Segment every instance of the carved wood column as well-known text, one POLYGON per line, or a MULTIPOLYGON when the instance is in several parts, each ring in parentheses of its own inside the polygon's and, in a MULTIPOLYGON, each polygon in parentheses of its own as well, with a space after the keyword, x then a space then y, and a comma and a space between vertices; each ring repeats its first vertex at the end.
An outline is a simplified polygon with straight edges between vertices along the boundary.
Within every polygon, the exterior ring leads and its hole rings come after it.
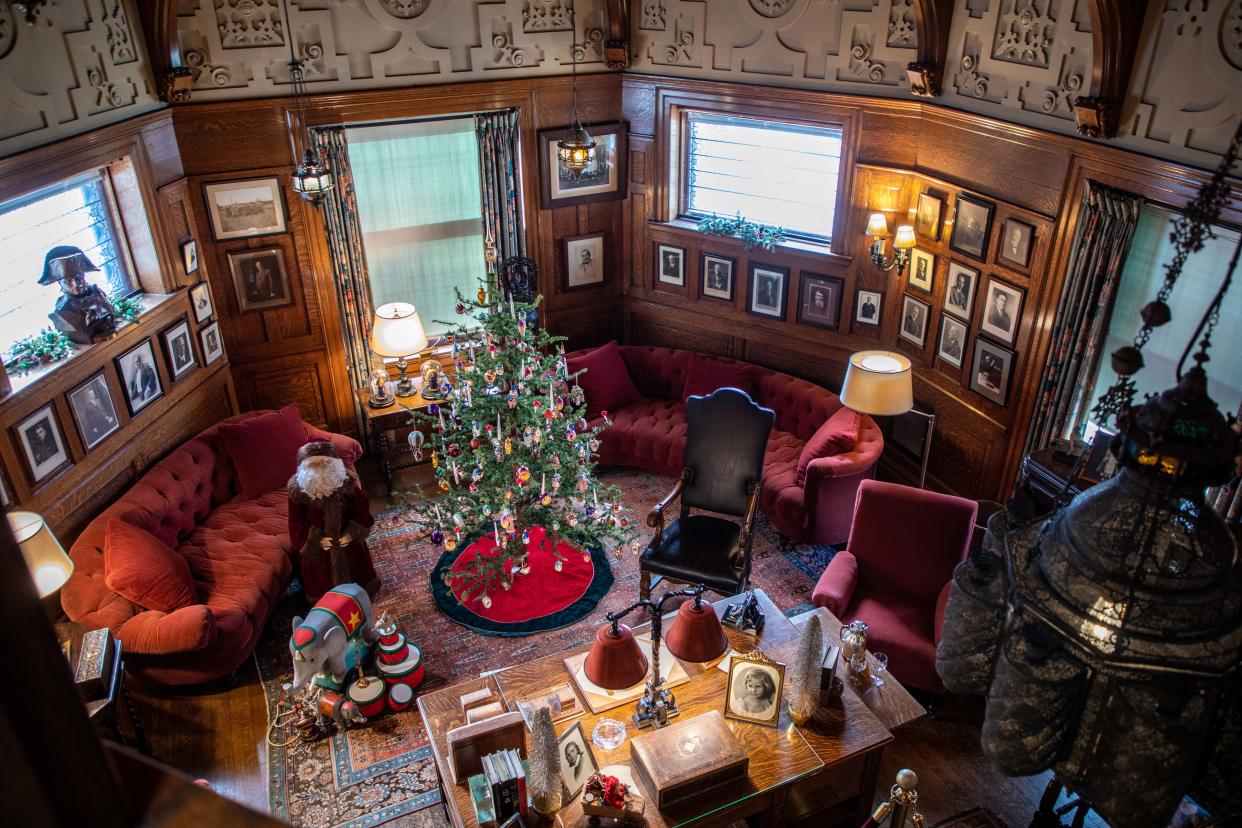
POLYGON ((1127 93, 1145 17, 1126 0, 1086 0, 1092 27, 1092 65, 1091 82, 1088 95, 1078 97, 1073 104, 1078 133, 1084 137, 1097 138, 1110 138, 1116 135, 1122 107, 1127 93))
POLYGON ((913 0, 917 37, 916 60, 906 66, 912 94, 925 97, 935 97, 940 95, 942 90, 942 80, 948 53, 948 40, 954 4, 954 0, 913 0))
POLYGON ((190 101, 190 89, 192 81, 192 69, 182 66, 177 30, 178 0, 141 0, 136 3, 153 72, 158 84, 160 98, 169 103, 181 103, 190 101))
POLYGON ((605 61, 608 68, 621 69, 629 68, 631 64, 631 33, 630 12, 631 0, 608 0, 608 35, 605 45, 605 61))

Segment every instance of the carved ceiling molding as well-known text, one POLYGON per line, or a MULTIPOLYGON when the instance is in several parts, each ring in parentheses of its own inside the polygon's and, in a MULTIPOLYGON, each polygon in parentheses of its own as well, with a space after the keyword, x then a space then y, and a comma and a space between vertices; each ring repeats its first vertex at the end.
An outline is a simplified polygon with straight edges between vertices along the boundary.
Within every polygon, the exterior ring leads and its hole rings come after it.
POLYGON ((912 0, 916 32, 915 41, 917 52, 916 59, 907 65, 906 69, 912 95, 935 98, 941 94, 943 77, 948 54, 950 30, 955 0, 912 0))
POLYGON ((1117 134, 1126 94, 1130 87, 1145 16, 1136 12, 1128 0, 1085 0, 1091 20, 1092 34, 1092 58, 1090 84, 1086 94, 1075 99, 1073 105, 1078 134, 1092 138, 1114 138, 1117 134))

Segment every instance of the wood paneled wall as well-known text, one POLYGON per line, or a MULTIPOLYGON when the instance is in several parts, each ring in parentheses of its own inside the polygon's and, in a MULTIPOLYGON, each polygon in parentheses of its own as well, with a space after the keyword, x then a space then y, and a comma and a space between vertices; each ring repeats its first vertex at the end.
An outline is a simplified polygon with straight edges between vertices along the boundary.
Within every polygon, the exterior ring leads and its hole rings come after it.
MULTIPOLYGON (((357 432, 351 391, 347 382, 336 293, 321 219, 315 208, 302 201, 288 186, 293 163, 285 113, 288 99, 183 106, 174 110, 177 140, 186 173, 184 190, 166 192, 166 200, 185 204, 211 282, 242 409, 295 402, 308 420, 343 433, 357 432), (203 190, 206 183, 272 176, 281 180, 288 212, 288 233, 247 240, 213 242, 203 190), (240 313, 230 274, 228 254, 269 247, 282 249, 296 299, 290 306, 240 313)), ((540 209, 537 131, 566 125, 570 121, 571 87, 568 78, 542 78, 319 96, 309 99, 308 121, 315 125, 364 123, 513 108, 520 110, 521 186, 529 256, 538 264, 548 328, 569 338, 570 348, 596 344, 620 335, 621 274, 625 272, 624 201, 615 200, 548 210, 540 209), (610 280, 600 288, 561 293, 562 237, 605 231, 610 280)), ((579 111, 584 123, 602 123, 621 119, 620 75, 597 75, 579 78, 579 111)))

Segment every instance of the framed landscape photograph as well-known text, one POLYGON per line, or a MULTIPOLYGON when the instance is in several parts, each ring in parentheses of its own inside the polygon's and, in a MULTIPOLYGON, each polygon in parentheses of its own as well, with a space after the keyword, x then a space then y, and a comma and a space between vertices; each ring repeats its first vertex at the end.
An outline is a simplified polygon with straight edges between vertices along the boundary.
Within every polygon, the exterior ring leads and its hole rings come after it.
POLYGON ((937 356, 954 367, 961 368, 968 330, 966 324, 946 313, 942 313, 939 337, 937 349, 937 356))
POLYGON ((920 347, 925 346, 930 309, 930 305, 909 295, 903 295, 903 303, 901 313, 901 324, 899 332, 900 337, 920 347))
POLYGON ((53 403, 48 403, 17 424, 16 431, 34 482, 39 483, 70 463, 69 457, 60 428, 57 422, 53 403))
POLYGON ((181 249, 183 260, 183 267, 185 275, 190 275, 198 271, 197 243, 195 239, 189 239, 181 244, 181 249))
POLYGON ((230 182, 209 183, 204 185, 205 198, 215 240, 219 241, 260 236, 287 232, 287 227, 282 189, 279 178, 271 177, 230 182))
POLYGON ((937 241, 941 238, 941 217, 943 206, 943 199, 925 192, 918 197, 915 221, 915 230, 917 235, 937 241))
POLYGON ((934 255, 915 247, 911 252, 910 269, 908 283, 911 286, 930 293, 932 289, 935 269, 935 259, 934 255))
POLYGON ((604 200, 624 198, 627 184, 626 167, 626 126, 625 121, 586 125, 587 130, 596 143, 596 158, 577 178, 560 168, 557 143, 564 137, 569 126, 540 130, 538 136, 542 207, 548 209, 604 200))
POLYGON ((129 412, 132 417, 163 395, 163 389, 156 365, 152 340, 148 338, 115 359, 117 369, 122 381, 122 388, 129 412))
POLYGON ((998 253, 999 260, 1017 268, 1024 269, 1029 266, 1032 245, 1034 240, 1035 229, 1032 225, 1016 219, 1010 218, 1003 225, 998 253))
POLYGON ((1015 352, 993 343, 981 337, 976 336, 969 388, 1001 406, 1007 405, 1007 394, 1015 356, 1015 352))
POLYGON ((980 261, 986 261, 988 242, 995 205, 984 200, 965 193, 958 193, 955 205, 955 214, 950 245, 951 249, 980 261))
POLYGON ((749 285, 750 295, 747 309, 751 314, 784 320, 787 292, 787 284, 790 271, 786 268, 756 264, 752 262, 749 268, 749 285))
POLYGON ((198 365, 192 342, 187 318, 183 318, 162 332, 163 348, 168 362, 169 374, 174 382, 198 365))
POLYGON ((656 255, 656 270, 657 282, 677 286, 685 286, 685 265, 686 249, 666 244, 657 244, 656 255))
POLYGON ((215 313, 208 282, 204 281, 193 286, 190 290, 189 294, 195 317, 196 322, 201 323, 210 318, 215 313))
POLYGON ((770 659, 760 651, 746 654, 734 652, 730 661, 728 675, 724 715, 729 718, 775 727, 779 723, 785 666, 770 659))
POLYGON ((882 298, 882 293, 878 291, 860 290, 856 290, 856 303, 854 315, 855 324, 878 326, 881 320, 882 298))
POLYGON ((800 278, 800 297, 797 321, 803 323, 834 330, 839 328, 842 299, 844 287, 844 279, 837 277, 825 276, 803 272, 800 278))
POLYGON ((566 802, 577 796, 593 773, 599 770, 599 766, 591 750, 579 720, 558 737, 557 741, 560 776, 564 786, 564 797, 566 802))
POLYGON ((944 310, 968 321, 970 318, 978 275, 978 271, 967 267, 959 263, 951 261, 949 265, 944 310))
POLYGON ((200 342, 202 348, 205 365, 210 365, 223 356, 224 352, 217 321, 199 330, 200 342))
POLYGON ((1021 289, 1009 285, 993 277, 989 281, 980 326, 981 331, 994 337, 1005 344, 1012 344, 1015 339, 1023 301, 1024 293, 1021 289))
POLYGON ((276 247, 258 250, 250 250, 228 254, 228 260, 240 312, 260 310, 291 304, 293 300, 285 266, 283 248, 276 247))
POLYGON ((563 242, 564 264, 565 269, 562 290, 569 291, 601 285, 605 283, 607 277, 606 264, 604 253, 605 232, 564 237, 563 242))
POLYGON ((110 435, 120 429, 120 420, 113 401, 105 374, 102 370, 69 392, 67 396, 71 412, 86 451, 91 451, 110 435))
POLYGON ((702 257, 701 275, 702 279, 702 296, 732 302, 734 298, 734 281, 735 259, 704 253, 702 257))

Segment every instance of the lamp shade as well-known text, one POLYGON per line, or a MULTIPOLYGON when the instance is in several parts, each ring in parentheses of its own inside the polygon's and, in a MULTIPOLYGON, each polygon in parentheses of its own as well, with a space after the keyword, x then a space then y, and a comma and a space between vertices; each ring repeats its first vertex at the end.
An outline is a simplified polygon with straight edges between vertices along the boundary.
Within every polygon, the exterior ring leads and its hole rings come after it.
POLYGON ((867 226, 866 235, 870 237, 884 237, 888 235, 888 228, 885 216, 881 213, 872 213, 869 217, 867 226))
POLYGON ((916 242, 913 228, 909 225, 902 225, 897 228, 893 244, 896 249, 910 249, 914 247, 916 242))
POLYGON ((710 603, 693 600, 684 602, 679 609, 678 616, 664 635, 664 643, 672 655, 685 661, 706 662, 721 656, 728 648, 728 639, 717 616, 710 603))
POLYGON ((648 659, 639 647, 629 627, 623 624, 616 625, 617 633, 613 633, 613 625, 605 624, 599 628, 584 664, 584 672, 591 682, 604 689, 626 689, 640 683, 648 673, 648 659))
POLYGON ((75 569, 73 563, 41 515, 30 512, 18 511, 7 514, 10 527, 19 545, 32 579, 41 598, 52 595, 66 582, 75 569))
POLYGON ((428 339, 417 311, 414 305, 402 302, 386 303, 375 310, 370 341, 370 350, 380 357, 398 358, 407 357, 422 351, 428 344, 428 339))
POLYGON ((842 404, 849 409, 870 415, 889 416, 906 413, 913 408, 912 369, 910 361, 902 355, 888 351, 868 350, 851 354, 840 396, 842 404))

